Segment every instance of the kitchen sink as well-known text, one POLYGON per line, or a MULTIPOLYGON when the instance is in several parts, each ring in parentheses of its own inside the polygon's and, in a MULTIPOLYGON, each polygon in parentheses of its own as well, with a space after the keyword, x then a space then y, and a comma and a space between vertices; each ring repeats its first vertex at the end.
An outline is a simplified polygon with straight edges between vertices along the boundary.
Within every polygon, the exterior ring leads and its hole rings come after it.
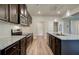
POLYGON ((64 34, 55 34, 58 36, 67 36, 64 34))

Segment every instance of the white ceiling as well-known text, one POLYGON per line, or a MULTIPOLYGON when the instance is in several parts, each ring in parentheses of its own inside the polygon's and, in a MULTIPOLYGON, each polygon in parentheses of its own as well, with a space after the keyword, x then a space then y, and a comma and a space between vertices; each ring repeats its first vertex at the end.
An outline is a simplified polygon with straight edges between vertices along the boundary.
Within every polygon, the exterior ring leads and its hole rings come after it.
POLYGON ((79 7, 79 4, 27 4, 28 9, 30 14, 33 16, 39 16, 37 15, 46 16, 50 16, 61 17, 66 14, 67 10, 71 11, 79 7), (56 13, 59 11, 60 11, 60 14, 56 13), (40 14, 38 14, 38 11, 40 11, 40 14))

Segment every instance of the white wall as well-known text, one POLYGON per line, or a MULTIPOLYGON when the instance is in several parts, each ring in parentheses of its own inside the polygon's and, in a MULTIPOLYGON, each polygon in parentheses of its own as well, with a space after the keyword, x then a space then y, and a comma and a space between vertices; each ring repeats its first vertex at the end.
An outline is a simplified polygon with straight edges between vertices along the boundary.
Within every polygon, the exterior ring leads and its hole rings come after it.
POLYGON ((25 27, 18 25, 10 23, 5 22, 0 20, 0 36, 10 36, 11 34, 11 28, 13 28, 15 26, 20 26, 22 29, 23 33, 33 32, 35 36, 36 35, 42 35, 43 33, 43 35, 47 33, 48 32, 53 32, 53 27, 54 17, 50 16, 32 16, 32 25, 29 27, 25 27))
POLYGON ((63 32, 64 34, 64 21, 61 19, 59 19, 58 24, 58 31, 59 33, 63 32))
MULTIPOLYGON (((32 25, 30 27, 23 27, 24 26, 16 25, 16 24, 8 23, 0 20, 0 36, 10 36, 11 35, 11 28, 13 28, 14 26, 20 26, 22 28, 23 33, 33 32, 34 33, 34 35, 43 35, 46 34, 47 32, 53 32, 53 24, 55 17, 52 17, 52 16, 32 16, 32 25)), ((59 22, 59 24, 63 24, 63 22, 59 20, 58 22, 59 22)), ((62 30, 58 29, 60 32, 65 30, 63 30, 63 28, 62 28, 62 30)), ((63 27, 63 26, 62 26, 63 27)))
POLYGON ((63 33, 72 34, 74 34, 79 35, 79 20, 74 20, 76 19, 72 20, 67 19, 63 20, 63 33))
POLYGON ((66 18, 63 22, 63 30, 64 28, 63 32, 69 34, 70 32, 70 28, 69 30, 70 26, 69 20, 66 20, 66 18))
POLYGON ((71 23, 71 32, 72 34, 76 34, 79 35, 79 20, 72 20, 71 23))
POLYGON ((34 35, 43 35, 47 33, 48 32, 53 32, 53 25, 54 17, 50 16, 32 16, 32 21, 33 19, 32 23, 33 21, 32 26, 32 28, 34 35))
POLYGON ((63 22, 63 32, 65 33, 72 34, 79 35, 79 20, 76 19, 78 18, 73 18, 75 19, 71 18, 70 19, 68 18, 66 19, 64 19, 63 22))
POLYGON ((23 33, 26 33, 31 32, 31 28, 29 27, 25 27, 18 25, 10 23, 3 21, 0 20, 0 36, 10 36, 11 34, 11 30, 14 26, 18 26, 22 29, 23 33))

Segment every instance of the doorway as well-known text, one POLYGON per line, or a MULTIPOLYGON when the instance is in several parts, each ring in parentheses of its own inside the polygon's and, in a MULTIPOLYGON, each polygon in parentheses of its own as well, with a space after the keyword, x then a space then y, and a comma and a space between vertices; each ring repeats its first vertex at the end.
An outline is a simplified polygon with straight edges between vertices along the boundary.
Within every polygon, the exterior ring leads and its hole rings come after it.
POLYGON ((54 22, 54 32, 58 32, 58 22, 54 22))

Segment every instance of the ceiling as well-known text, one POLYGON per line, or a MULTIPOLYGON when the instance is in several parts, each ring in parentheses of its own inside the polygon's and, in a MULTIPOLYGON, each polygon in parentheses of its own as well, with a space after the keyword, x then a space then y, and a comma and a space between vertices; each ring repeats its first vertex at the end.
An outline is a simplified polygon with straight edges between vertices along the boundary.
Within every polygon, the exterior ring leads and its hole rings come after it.
POLYGON ((29 13, 33 16, 40 16, 38 15, 44 16, 48 16, 61 17, 66 14, 67 10, 71 11, 77 8, 79 8, 79 4, 27 4, 27 9, 28 7, 29 13), (40 14, 38 14, 38 11, 40 11, 40 14), (59 14, 58 12, 59 10, 59 14))

